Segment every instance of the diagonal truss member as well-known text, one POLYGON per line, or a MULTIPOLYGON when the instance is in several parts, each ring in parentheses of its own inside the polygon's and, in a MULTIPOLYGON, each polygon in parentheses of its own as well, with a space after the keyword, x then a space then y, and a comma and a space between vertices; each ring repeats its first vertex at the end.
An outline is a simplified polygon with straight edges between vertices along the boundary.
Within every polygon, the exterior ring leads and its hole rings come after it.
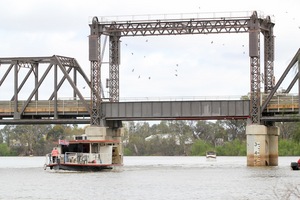
POLYGON ((264 66, 265 82, 264 91, 269 92, 272 88, 274 84, 274 73, 273 69, 274 57, 274 40, 273 31, 274 23, 270 21, 270 17, 262 18, 258 16, 256 10, 253 13, 243 17, 223 17, 203 18, 195 17, 176 19, 135 20, 113 21, 108 21, 99 22, 97 17, 93 18, 92 24, 90 24, 91 33, 89 37, 89 56, 91 64, 92 76, 91 80, 94 91, 98 94, 92 94, 93 106, 93 113, 91 125, 100 125, 102 118, 100 108, 101 99, 97 99, 101 93, 101 75, 101 52, 100 43, 102 35, 109 36, 110 41, 109 44, 109 92, 111 101, 119 101, 119 76, 120 54, 120 38, 131 36, 178 35, 201 34, 239 33, 249 33, 250 78, 251 106, 251 119, 252 123, 260 123, 261 112, 260 107, 260 32, 265 36, 264 45, 264 66))
POLYGON ((0 66, 9 65, 3 76, 1 77, 0 82, 0 86, 7 80, 12 81, 8 79, 10 73, 13 73, 13 95, 11 98, 14 104, 14 119, 21 119, 27 116, 23 115, 25 110, 33 99, 38 102, 39 98, 39 88, 44 82, 50 71, 54 72, 53 73, 53 80, 54 84, 53 91, 48 90, 49 96, 48 100, 54 100, 53 119, 58 119, 58 107, 57 101, 59 97, 58 92, 62 85, 66 81, 70 84, 73 90, 73 98, 75 99, 78 97, 85 107, 88 112, 91 114, 90 107, 85 100, 83 96, 77 87, 77 74, 79 73, 83 78, 87 85, 90 85, 90 81, 76 60, 77 59, 55 55, 50 57, 26 57, 4 58, 0 58, 0 66), (34 87, 30 94, 25 98, 25 102, 19 105, 19 94, 24 86, 27 82, 31 85, 31 76, 34 80, 34 87), (26 74, 21 83, 19 83, 20 77, 20 72, 25 71, 24 68, 28 70, 26 74), (43 74, 40 74, 40 67, 47 67, 43 70, 43 74), (62 77, 58 76, 58 72, 62 73, 62 77), (73 71, 73 76, 69 75, 73 71))

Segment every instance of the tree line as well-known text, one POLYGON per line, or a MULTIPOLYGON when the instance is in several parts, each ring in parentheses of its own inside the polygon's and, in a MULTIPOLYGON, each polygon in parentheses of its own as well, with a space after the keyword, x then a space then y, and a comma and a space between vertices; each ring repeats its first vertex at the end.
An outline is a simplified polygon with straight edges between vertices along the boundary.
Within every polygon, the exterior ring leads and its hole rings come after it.
MULTIPOLYGON (((178 156, 182 155, 195 156, 204 156, 207 151, 216 151, 218 156, 246 156, 247 152, 246 133, 246 120, 220 120, 218 121, 162 121, 158 124, 154 124, 150 125, 149 122, 129 122, 126 126, 124 140, 124 154, 127 155, 143 156, 152 155, 171 156, 175 155, 178 156)), ((295 156, 300 155, 300 124, 296 122, 282 122, 274 124, 280 128, 279 143, 279 156, 295 156)))
MULTIPOLYGON (((216 151, 218 156, 246 156, 246 120, 229 120, 207 121, 177 121, 162 121, 158 123, 144 122, 123 122, 124 132, 123 141, 124 151, 124 155, 129 156, 180 156, 184 155, 191 156, 204 156, 207 151, 216 151)), ((80 127, 77 125, 5 125, 0 131, 0 156, 26 156, 30 155, 37 156, 42 156, 50 152, 58 139, 68 139, 75 135, 83 135, 85 127, 80 127)), ((279 156, 295 156, 300 155, 300 123, 292 122, 275 123, 280 128, 279 145, 279 156)))
POLYGON ((0 156, 27 156, 31 155, 36 156, 40 156, 45 155, 51 151, 56 142, 60 139, 68 138, 73 135, 84 134, 84 128, 81 128, 76 125, 14 125, 5 125, 0 131, 0 156))

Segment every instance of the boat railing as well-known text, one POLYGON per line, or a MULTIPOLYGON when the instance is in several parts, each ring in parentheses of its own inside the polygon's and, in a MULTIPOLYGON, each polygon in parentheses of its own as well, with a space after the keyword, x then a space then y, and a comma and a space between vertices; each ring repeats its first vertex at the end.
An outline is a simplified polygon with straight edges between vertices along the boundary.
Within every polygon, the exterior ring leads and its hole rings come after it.
POLYGON ((45 164, 48 165, 53 163, 52 158, 52 157, 51 153, 47 153, 49 154, 46 154, 46 157, 45 164))
MULTIPOLYGON (((49 154, 46 154, 45 164, 47 165, 52 164, 56 164, 54 163, 60 162, 60 160, 53 161, 53 158, 51 153, 47 153, 49 154)), ((59 159, 59 157, 57 158, 59 159)))
POLYGON ((110 154, 111 157, 111 154, 107 153, 87 153, 69 152, 64 153, 66 154, 61 154, 60 157, 60 161, 61 163, 78 164, 111 164, 111 160, 110 162, 107 162, 107 158, 110 154))
MULTIPOLYGON (((88 153, 70 152, 65 152, 64 154, 60 154, 58 157, 58 158, 57 162, 61 163, 72 164, 112 164, 111 154, 109 153, 88 153)), ((47 153, 49 154, 46 154, 46 159, 45 164, 47 165, 52 164, 56 164, 53 161, 51 153, 47 153)))

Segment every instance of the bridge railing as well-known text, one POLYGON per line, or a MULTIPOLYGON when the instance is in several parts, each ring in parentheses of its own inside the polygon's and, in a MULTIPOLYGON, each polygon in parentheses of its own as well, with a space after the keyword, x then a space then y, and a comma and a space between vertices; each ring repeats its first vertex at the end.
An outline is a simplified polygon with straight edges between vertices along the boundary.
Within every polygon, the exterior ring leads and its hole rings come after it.
MULTIPOLYGON (((134 15, 130 15, 108 16, 99 16, 98 19, 103 23, 109 23, 115 21, 121 22, 132 21, 159 20, 164 20, 185 19, 205 19, 226 18, 234 18, 232 17, 239 18, 249 18, 253 13, 253 11, 233 11, 229 12, 206 12, 186 13, 182 13, 156 14, 134 15)), ((264 13, 261 11, 257 11, 260 18, 264 18, 264 13)), ((90 25, 92 22, 92 18, 90 18, 89 21, 90 25)))
POLYGON ((242 96, 243 95, 231 95, 225 96, 222 95, 218 96, 172 96, 154 97, 156 96, 148 97, 120 97, 120 102, 135 102, 154 101, 190 101, 209 100, 209 101, 216 100, 241 100, 242 96))
MULTIPOLYGON (((274 95, 267 106, 266 111, 269 112, 293 112, 298 111, 299 107, 299 97, 297 94, 283 93, 278 93, 274 95)), ((269 94, 262 94, 262 102, 263 102, 267 99, 268 95, 269 94)))
MULTIPOLYGON (((57 112, 62 114, 69 113, 79 114, 80 113, 86 113, 87 111, 85 107, 83 102, 79 100, 59 100, 57 101, 57 105, 55 105, 55 101, 51 100, 40 100, 36 101, 31 101, 27 106, 24 111, 24 113, 36 114, 41 113, 47 114, 49 115, 54 114, 56 108, 57 112)), ((0 115, 11 115, 15 112, 15 108, 14 101, 0 101, 0 115)), ((26 101, 18 101, 18 111, 20 111, 24 105, 26 101)), ((89 103, 89 100, 87 100, 87 103, 89 103)))

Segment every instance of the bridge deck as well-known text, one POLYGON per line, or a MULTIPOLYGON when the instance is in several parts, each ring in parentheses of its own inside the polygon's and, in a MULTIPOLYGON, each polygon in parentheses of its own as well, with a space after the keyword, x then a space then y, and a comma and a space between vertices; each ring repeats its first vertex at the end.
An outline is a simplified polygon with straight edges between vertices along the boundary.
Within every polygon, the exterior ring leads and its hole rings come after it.
MULTIPOLYGON (((206 101, 174 101, 130 102, 104 102, 101 104, 103 113, 106 120, 123 120, 127 121, 136 120, 152 120, 175 119, 224 119, 228 118, 233 119, 249 118, 249 100, 242 100, 206 101)), ((8 101, 0 101, 0 124, 12 124, 33 123, 31 122, 39 123, 89 123, 88 119, 90 116, 84 105, 85 103, 78 100, 58 100, 56 105, 54 101, 41 100, 39 101, 31 101, 22 113, 15 112, 14 106, 14 102, 8 101), (16 118, 15 116, 20 116, 20 118, 16 118), (44 119, 52 119, 48 121, 44 119)), ((23 107, 24 101, 18 101, 18 111, 23 107)), ((90 105, 90 100, 85 102, 90 105)))
MULTIPOLYGON (((57 112, 62 115, 66 115, 70 114, 74 115, 78 114, 82 114, 87 115, 88 113, 82 102, 78 100, 61 100, 57 101, 57 105, 55 107, 55 103, 54 101, 44 100, 40 100, 38 101, 31 101, 27 107, 26 107, 24 112, 23 115, 32 115, 49 116, 54 115, 55 110, 57 107, 57 112)), ((9 117, 14 116, 14 102, 10 101, 0 101, 0 117, 9 117)), ((26 101, 19 101, 18 104, 18 110, 22 110, 21 109, 26 101)))
MULTIPOLYGON (((150 101, 128 102, 102 102, 101 107, 102 112, 106 120, 121 120, 125 121, 142 120, 199 120, 238 119, 245 119, 250 117, 250 100, 187 100, 185 101, 150 101)), ((15 112, 15 106, 13 101, 0 101, 0 124, 30 124, 34 123, 53 124, 69 123, 82 124, 90 124, 90 115, 84 104, 90 105, 90 99, 83 102, 79 100, 58 100, 56 105, 55 101, 43 100, 38 101, 31 101, 25 109, 23 113, 19 113, 25 102, 26 101, 18 101, 18 112, 15 112)), ((263 113, 262 120, 282 120, 284 116, 286 117, 290 114, 298 114, 299 109, 298 96, 293 96, 285 94, 279 94, 274 96, 263 113)))
POLYGON ((235 100, 227 100, 219 101, 213 100, 215 101, 174 101, 132 102, 104 103, 103 104, 103 110, 106 116, 107 120, 150 120, 173 119, 171 120, 182 119, 226 119, 234 119, 249 118, 249 101, 235 100))
POLYGON ((294 113, 295 111, 297 112, 299 108, 299 96, 292 95, 284 93, 280 93, 275 95, 274 96, 270 101, 269 104, 268 104, 265 112, 280 113, 286 113, 286 114, 290 112, 294 113))

